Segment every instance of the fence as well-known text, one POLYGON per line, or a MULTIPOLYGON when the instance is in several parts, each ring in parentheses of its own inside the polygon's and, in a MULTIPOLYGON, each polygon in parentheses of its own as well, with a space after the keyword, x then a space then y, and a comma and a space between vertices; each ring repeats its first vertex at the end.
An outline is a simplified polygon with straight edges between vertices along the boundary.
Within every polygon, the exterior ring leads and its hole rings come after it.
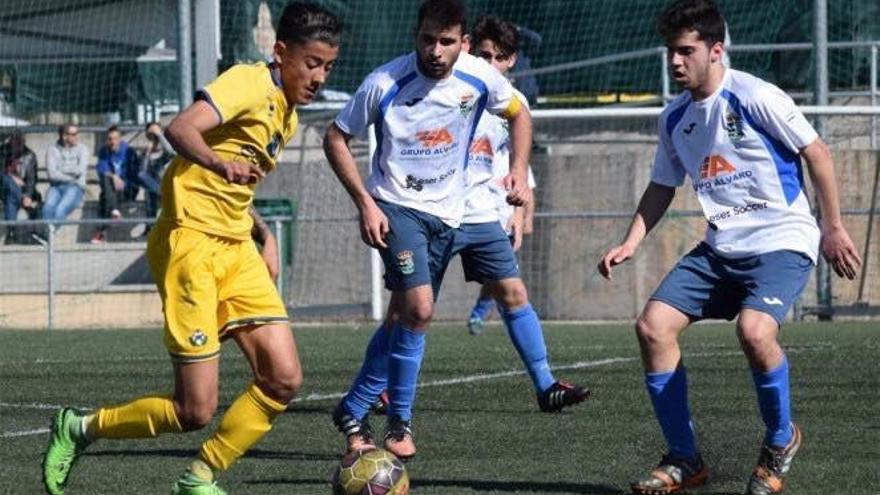
MULTIPOLYGON (((656 140, 656 108, 594 111, 536 111, 536 144, 531 162, 538 182, 535 234, 525 242, 520 254, 521 268, 535 306, 545 318, 560 320, 627 320, 633 318, 651 292, 678 257, 702 238, 705 223, 693 194, 682 188, 670 211, 631 262, 621 267, 613 284, 603 281, 594 270, 600 254, 621 237, 648 179, 656 140)), ((380 315, 387 297, 381 287, 381 268, 360 239, 354 207, 322 155, 321 137, 334 111, 304 114, 300 132, 283 154, 281 166, 259 188, 257 197, 294 199, 296 216, 270 217, 278 234, 290 229, 292 235, 278 235, 282 253, 289 251, 279 285, 295 320, 362 319, 380 315)), ((106 244, 95 246, 88 243, 90 230, 107 220, 85 219, 54 223, 58 233, 50 237, 48 245, 0 245, 0 327, 76 327, 161 326, 161 309, 143 257, 144 239, 132 239, 129 230, 145 220, 125 219, 113 224, 106 244)), ((869 249, 875 235, 878 150, 870 147, 869 133, 877 108, 804 108, 809 115, 825 115, 826 139, 832 147, 846 225, 866 259, 861 281, 831 281, 830 304, 838 308, 869 308, 880 304, 879 251, 869 249)), ((447 274, 436 313, 439 319, 464 319, 478 288, 465 282, 457 260, 447 274)), ((830 301, 820 304, 821 285, 812 282, 803 295, 804 314, 823 312, 830 301)), ((368 143, 353 142, 355 155, 364 173, 368 168, 368 143)), ((16 223, 19 229, 39 229, 39 222, 16 223)))

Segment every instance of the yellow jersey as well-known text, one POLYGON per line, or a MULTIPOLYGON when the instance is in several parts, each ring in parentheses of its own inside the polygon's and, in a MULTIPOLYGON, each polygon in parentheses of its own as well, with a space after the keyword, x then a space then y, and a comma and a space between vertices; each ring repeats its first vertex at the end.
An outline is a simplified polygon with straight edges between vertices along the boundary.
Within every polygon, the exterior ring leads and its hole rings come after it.
MULTIPOLYGON (((204 100, 213 107, 221 118, 220 125, 203 134, 206 143, 225 161, 246 161, 257 165, 267 174, 273 170, 284 146, 294 136, 298 122, 295 108, 288 103, 282 91, 280 78, 275 69, 261 62, 254 64, 242 64, 233 66, 197 93, 195 98, 204 100)), ((252 203, 257 183, 244 185, 231 183, 224 177, 179 155, 170 164, 163 177, 161 189, 161 201, 162 211, 159 222, 192 229, 221 237, 245 240, 250 239, 253 222, 248 210, 252 203)))

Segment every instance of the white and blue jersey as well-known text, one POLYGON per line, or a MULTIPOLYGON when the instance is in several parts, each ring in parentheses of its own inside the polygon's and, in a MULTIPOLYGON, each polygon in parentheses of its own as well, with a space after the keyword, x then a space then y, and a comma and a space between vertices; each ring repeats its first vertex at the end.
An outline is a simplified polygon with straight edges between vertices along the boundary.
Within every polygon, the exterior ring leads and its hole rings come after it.
POLYGON ((787 95, 774 85, 741 71, 726 69, 722 84, 712 95, 701 101, 693 101, 690 92, 685 91, 673 101, 661 115, 659 122, 660 139, 651 176, 652 182, 671 187, 682 186, 686 175, 690 178, 708 223, 705 242, 720 255, 727 258, 742 258, 782 250, 804 253, 815 263, 817 259, 820 233, 805 193, 799 152, 818 138, 817 133, 787 95))
MULTIPOLYGON (((480 120, 469 153, 468 179, 469 189, 466 197, 463 223, 480 223, 499 221, 507 231, 508 222, 514 211, 514 207, 506 202, 508 192, 503 185, 503 179, 510 173, 510 153, 511 145, 508 122, 503 118, 492 115, 484 115, 480 120)), ((535 181, 530 166, 528 172, 528 184, 530 188, 535 188, 535 181)), ((514 88, 515 95, 527 109, 528 107, 525 97, 514 88)))
POLYGON ((499 73, 483 60, 464 53, 460 55, 450 76, 442 80, 430 79, 419 72, 416 53, 410 53, 385 64, 370 74, 334 122, 344 133, 365 138, 370 124, 375 124, 377 146, 366 188, 374 198, 424 212, 439 218, 449 226, 458 227, 464 212, 464 199, 467 188, 467 155, 480 117, 486 112, 496 115, 514 115, 522 106, 514 96, 512 85, 499 73))

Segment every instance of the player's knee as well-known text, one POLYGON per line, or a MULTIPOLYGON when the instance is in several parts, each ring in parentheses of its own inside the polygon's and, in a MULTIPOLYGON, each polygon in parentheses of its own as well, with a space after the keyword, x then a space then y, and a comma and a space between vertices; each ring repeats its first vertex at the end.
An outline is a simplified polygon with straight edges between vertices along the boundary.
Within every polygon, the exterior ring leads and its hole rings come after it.
POLYGON ((636 322, 635 329, 640 345, 645 348, 648 348, 664 344, 670 340, 670 333, 646 314, 641 314, 636 322))
POLYGON ((742 349, 750 354, 754 351, 757 351, 764 348, 775 340, 775 335, 759 325, 753 325, 740 323, 737 327, 737 333, 742 349))
POLYGON ((217 400, 212 401, 202 402, 197 403, 193 402, 184 403, 179 405, 177 412, 179 422, 184 431, 194 431, 199 430, 210 424, 217 409, 217 400))
POLYGON ((418 329, 422 329, 427 327, 431 320, 433 315, 433 303, 430 301, 420 301, 410 305, 402 315, 401 313, 401 320, 403 324, 411 328, 418 329))
POLYGON ((280 402, 288 402, 294 398, 298 394, 302 387, 303 383, 303 376, 301 370, 297 368, 292 368, 285 370, 281 370, 264 379, 259 385, 268 395, 280 402))
POLYGON ((522 307, 528 304, 528 294, 525 286, 521 279, 510 279, 495 284, 494 292, 495 292, 497 301, 507 310, 514 310, 522 307))
POLYGON ((778 330, 778 324, 768 315, 755 312, 744 311, 740 316, 737 322, 737 334, 742 347, 746 352, 753 351, 758 351, 767 347, 775 343, 778 330))

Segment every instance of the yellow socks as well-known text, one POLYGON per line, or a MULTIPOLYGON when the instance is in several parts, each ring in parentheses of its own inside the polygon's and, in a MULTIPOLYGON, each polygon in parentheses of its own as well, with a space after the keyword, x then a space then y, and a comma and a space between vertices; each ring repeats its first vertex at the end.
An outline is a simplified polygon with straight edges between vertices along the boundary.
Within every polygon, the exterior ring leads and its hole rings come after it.
MULTIPOLYGON (((190 472, 198 478, 210 482, 214 472, 227 469, 270 430, 273 420, 286 409, 287 405, 276 401, 265 394, 253 383, 247 390, 234 401, 221 420, 216 432, 202 445, 199 456, 190 467, 190 472)), ((82 431, 89 441, 102 438, 112 439, 143 438, 155 437, 163 433, 178 433, 184 431, 175 413, 171 396, 145 396, 122 405, 102 408, 82 420, 82 431)))
POLYGON ((178 433, 183 431, 175 412, 171 396, 145 396, 119 406, 101 408, 95 413, 86 417, 84 421, 84 432, 87 439, 92 440, 101 438, 118 439, 151 438, 163 433, 178 433))
POLYGON ((247 390, 234 401, 223 417, 215 434, 202 445, 199 457, 215 471, 227 469, 251 447, 261 439, 271 428, 272 421, 280 414, 286 410, 287 405, 276 401, 266 395, 253 383, 247 390))

